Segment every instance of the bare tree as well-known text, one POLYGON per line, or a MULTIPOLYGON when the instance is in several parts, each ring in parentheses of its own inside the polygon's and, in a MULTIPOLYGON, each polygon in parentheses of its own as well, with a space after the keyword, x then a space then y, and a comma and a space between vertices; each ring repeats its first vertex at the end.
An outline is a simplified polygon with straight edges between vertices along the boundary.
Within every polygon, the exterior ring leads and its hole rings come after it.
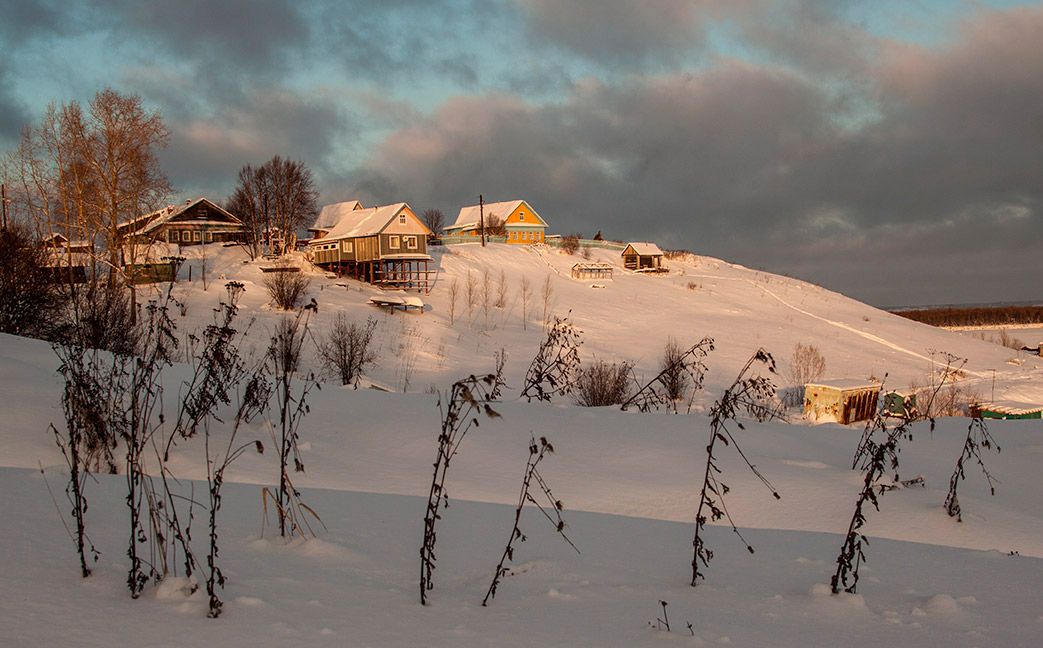
POLYGON ((450 325, 452 326, 455 322, 455 316, 459 291, 459 282, 455 276, 449 286, 449 303, 450 325))
POLYGON ((820 379, 824 376, 826 369, 826 361, 816 346, 810 344, 806 345, 798 342, 794 347, 789 373, 790 382, 794 386, 803 386, 809 383, 820 379))
POLYGON ((551 283, 551 277, 549 273, 543 283, 541 289, 541 296, 543 307, 543 317, 542 322, 545 327, 548 320, 548 312, 551 299, 553 295, 553 287, 551 283))
POLYGON ((501 269, 497 281, 497 287, 496 300, 494 304, 497 309, 502 309, 506 306, 506 302, 508 289, 505 270, 501 269))
POLYGON ((477 300, 477 280, 469 269, 465 284, 465 300, 467 305, 468 321, 468 325, 470 328, 472 317, 472 312, 477 300))
POLYGON ((171 190, 169 181, 159 166, 157 150, 166 146, 170 133, 159 113, 145 108, 138 94, 122 94, 109 87, 95 94, 80 128, 71 133, 77 152, 90 171, 97 185, 96 201, 93 207, 104 226, 111 284, 115 283, 122 261, 121 256, 127 232, 121 225, 157 208, 171 190))
POLYGON ((528 305, 533 293, 531 282, 527 276, 522 275, 521 286, 522 312, 523 330, 527 330, 527 323, 528 305))
POLYGON ((507 232, 505 222, 495 214, 491 214, 486 218, 485 227, 485 234, 492 236, 506 236, 507 232))
POLYGON ((440 209, 429 208, 423 212, 422 218, 425 225, 431 232, 434 237, 440 238, 443 234, 445 223, 445 218, 443 213, 440 209))
POLYGON ((311 171, 303 162, 285 159, 277 155, 256 169, 248 164, 240 169, 235 190, 225 203, 229 212, 242 219, 248 225, 249 237, 248 246, 253 257, 260 256, 264 249, 281 252, 295 249, 297 230, 318 213, 317 201, 318 193, 315 189, 311 171))
POLYGON ((489 273, 487 269, 484 269, 482 275, 481 289, 479 295, 479 299, 484 315, 484 319, 483 330, 488 330, 488 319, 489 309, 491 305, 492 297, 490 291, 491 290, 489 273))

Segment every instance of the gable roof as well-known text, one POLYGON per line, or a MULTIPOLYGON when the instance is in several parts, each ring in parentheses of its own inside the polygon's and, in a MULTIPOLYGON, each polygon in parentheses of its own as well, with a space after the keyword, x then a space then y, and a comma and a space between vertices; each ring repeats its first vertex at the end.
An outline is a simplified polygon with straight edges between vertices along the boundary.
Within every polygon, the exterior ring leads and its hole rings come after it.
POLYGON ((122 229, 129 228, 132 233, 139 234, 145 234, 153 232, 158 228, 174 219, 183 213, 201 203, 205 202, 208 207, 230 219, 236 224, 243 225, 242 221, 215 203, 202 197, 192 201, 188 201, 182 205, 170 205, 161 209, 120 224, 118 227, 122 229))
MULTIPOLYGON (((380 234, 402 212, 409 209, 407 204, 403 202, 390 205, 365 209, 351 210, 344 210, 335 226, 331 228, 325 237, 315 240, 319 242, 327 242, 335 239, 350 238, 380 234)), ((417 219, 418 222, 428 235, 431 231, 417 219)))
MULTIPOLYGON (((547 226, 546 222, 523 200, 508 201, 484 204, 485 219, 494 214, 503 221, 520 206, 525 204, 529 212, 533 214, 543 226, 547 226)), ((475 227, 479 224, 481 214, 480 205, 474 205, 461 208, 457 218, 453 225, 446 229, 451 229, 475 227)))
POLYGON ((627 254, 627 250, 631 249, 640 256, 662 256, 663 252, 656 244, 647 242, 630 242, 620 255, 623 256, 627 254))
POLYGON ((344 215, 354 211, 359 211, 364 209, 359 201, 353 200, 324 206, 314 224, 309 228, 309 231, 330 231, 336 226, 344 215))

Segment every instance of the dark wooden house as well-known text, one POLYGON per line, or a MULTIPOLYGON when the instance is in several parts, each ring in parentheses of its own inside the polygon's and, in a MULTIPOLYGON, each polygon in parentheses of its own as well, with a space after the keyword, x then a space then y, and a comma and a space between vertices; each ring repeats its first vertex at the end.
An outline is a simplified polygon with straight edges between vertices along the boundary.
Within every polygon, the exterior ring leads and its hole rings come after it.
POLYGON ((308 251, 314 264, 341 274, 384 287, 411 288, 430 292, 430 263, 432 259, 427 253, 427 239, 431 232, 416 216, 406 202, 359 210, 357 200, 324 207, 315 225, 311 229, 318 235, 308 243, 308 251))
POLYGON ((176 206, 172 205, 120 225, 121 234, 143 243, 162 242, 184 245, 194 245, 216 242, 240 242, 246 240, 247 228, 241 220, 206 198, 201 198, 176 206))

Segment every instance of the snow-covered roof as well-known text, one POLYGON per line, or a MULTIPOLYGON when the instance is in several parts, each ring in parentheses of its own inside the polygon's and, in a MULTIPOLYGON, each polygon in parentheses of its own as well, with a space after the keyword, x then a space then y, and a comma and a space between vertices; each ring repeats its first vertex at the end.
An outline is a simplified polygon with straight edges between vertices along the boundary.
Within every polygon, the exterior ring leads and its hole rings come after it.
MULTIPOLYGON (((647 242, 630 242, 626 247, 631 248, 640 256, 662 256, 663 252, 656 244, 647 242)), ((624 249, 623 254, 626 254, 626 249, 624 249)))
POLYGON ((1014 416, 1029 414, 1043 410, 1043 406, 1035 404, 1012 401, 995 401, 997 402, 985 403, 980 404, 981 409, 1014 416))
MULTIPOLYGON (((340 239, 379 234, 402 212, 408 209, 408 205, 402 202, 396 204, 365 209, 345 209, 340 212, 340 216, 335 226, 331 228, 326 236, 318 241, 330 241, 340 239)), ((429 232, 425 226, 424 231, 429 232)))
POLYGON ((309 230, 314 231, 329 231, 334 228, 345 214, 364 209, 359 201, 353 200, 324 206, 314 224, 309 230))
POLYGON ((242 225, 242 221, 205 197, 201 197, 193 201, 187 201, 182 205, 171 205, 150 213, 120 224, 119 228, 132 227, 135 233, 150 233, 200 203, 205 202, 208 206, 232 220, 236 224, 242 225), (138 229, 140 223, 148 223, 138 229))
POLYGON ((835 379, 837 380, 820 381, 808 383, 807 387, 819 387, 841 391, 859 390, 866 389, 880 389, 881 385, 870 381, 855 379, 835 379))
MULTIPOLYGON (((524 200, 515 200, 492 203, 485 203, 484 206, 478 205, 466 206, 461 209, 455 222, 446 229, 468 228, 478 226, 483 209, 486 220, 492 215, 495 215, 504 222, 517 208, 523 204, 524 200)), ((538 219, 539 223, 546 227, 546 222, 529 207, 529 212, 538 219)))

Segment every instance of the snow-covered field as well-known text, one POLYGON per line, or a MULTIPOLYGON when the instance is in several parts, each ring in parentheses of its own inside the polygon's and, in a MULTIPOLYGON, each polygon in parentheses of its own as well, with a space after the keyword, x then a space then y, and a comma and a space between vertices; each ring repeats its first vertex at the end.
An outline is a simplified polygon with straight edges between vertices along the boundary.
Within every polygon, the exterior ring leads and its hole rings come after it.
MULTIPOLYGON (((315 538, 284 543, 263 525, 262 487, 277 483, 277 466, 271 454, 245 456, 231 468, 221 515, 221 565, 228 579, 221 619, 205 619, 206 596, 185 594, 178 578, 149 586, 137 602, 126 593, 126 486, 121 476, 101 476, 88 484, 88 531, 101 556, 91 579, 79 579, 74 550, 49 491, 65 513, 63 460, 46 427, 60 419, 57 361, 46 343, 0 336, 0 558, 0 638, 4 645, 115 645, 630 646, 677 640, 684 645, 799 646, 1037 646, 1043 630, 1043 424, 1039 421, 988 423, 1003 452, 986 451, 985 462, 998 481, 994 497, 975 465, 960 488, 962 524, 940 508, 967 429, 967 419, 941 419, 935 431, 919 422, 899 453, 902 479, 923 475, 926 484, 885 493, 863 529, 871 540, 857 595, 830 596, 828 585, 860 485, 860 475, 849 467, 862 427, 750 422, 735 434, 747 455, 782 495, 776 502, 730 448, 718 448, 729 512, 757 553, 750 555, 728 526, 711 527, 706 543, 715 552, 702 585, 689 587, 693 520, 710 432, 705 410, 758 346, 776 354, 782 373, 795 342, 812 343, 826 356, 828 378, 883 378, 896 388, 924 378, 943 351, 967 358, 965 385, 989 398, 994 379, 997 399, 1043 402, 1043 363, 992 343, 910 322, 806 283, 699 257, 670 262, 671 275, 653 278, 623 271, 615 254, 596 250, 593 258, 617 265, 613 280, 574 281, 568 270, 579 258, 518 247, 463 245, 435 255, 439 272, 425 313, 386 313, 366 304, 374 288, 316 273, 310 295, 320 305, 311 325, 318 335, 337 312, 376 318, 379 359, 367 379, 396 393, 328 385, 312 394, 301 437, 306 474, 296 482, 327 528, 315 538), (584 332, 583 359, 633 360, 638 373, 651 378, 669 336, 688 346, 707 334, 716 339, 705 390, 691 415, 622 413, 612 408, 586 409, 566 401, 532 405, 517 397, 523 375, 543 335, 541 284, 551 276, 550 313, 570 315, 584 332), (448 474, 450 505, 439 524, 438 563, 429 607, 418 604, 419 551, 439 425, 436 394, 469 373, 488 372, 499 349, 506 349, 508 390, 496 408, 502 415, 468 434, 448 474), (547 437, 556 448, 542 472, 565 507, 566 531, 582 553, 573 553, 535 509, 525 509, 511 573, 488 608, 480 606, 510 530, 531 434, 547 437), (509 288, 506 308, 472 309, 459 302, 450 326, 448 286, 489 270, 493 293, 502 268, 509 288), (523 327, 520 277, 528 276, 535 290, 523 327), (658 601, 668 601, 670 633, 648 626, 664 613, 658 601)), ((267 306, 259 269, 235 249, 214 249, 207 276, 244 281, 243 317, 254 318, 250 347, 259 352, 278 313, 267 306)), ((204 293, 197 266, 173 291, 187 306, 182 335, 204 324, 223 293, 223 280, 213 279, 204 293)), ((190 441, 179 448, 171 463, 187 492, 205 490, 204 450, 190 441)), ((167 373, 168 397, 187 374, 182 365, 167 373)), ((268 442, 268 433, 258 424, 246 432, 268 442)), ((205 539, 202 511, 195 536, 205 539)))

